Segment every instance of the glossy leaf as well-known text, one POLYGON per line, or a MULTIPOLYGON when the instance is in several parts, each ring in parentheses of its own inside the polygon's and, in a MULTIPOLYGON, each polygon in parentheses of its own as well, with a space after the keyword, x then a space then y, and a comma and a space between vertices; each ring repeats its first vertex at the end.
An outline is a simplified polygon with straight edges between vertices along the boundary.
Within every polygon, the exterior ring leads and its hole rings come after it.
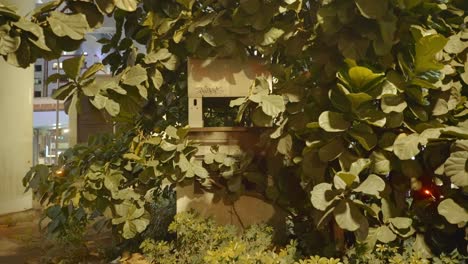
POLYGON ((136 86, 147 80, 147 72, 142 66, 138 65, 130 68, 123 74, 121 79, 123 84, 129 85, 132 86, 136 86))
POLYGON ((371 174, 356 188, 353 191, 357 192, 361 192, 365 194, 372 195, 378 197, 380 197, 380 192, 382 192, 385 188, 385 183, 382 178, 376 175, 372 174, 371 174))
POLYGON ((335 208, 333 212, 334 214, 335 220, 339 226, 343 229, 350 231, 356 231, 360 226, 363 221, 367 221, 361 213, 358 208, 349 201, 341 200, 335 208))
POLYGON ((419 145, 419 135, 415 133, 410 135, 404 134, 400 134, 395 140, 393 144, 393 150, 396 156, 402 160, 407 160, 411 159, 416 156, 420 152, 419 145))
POLYGON ((51 29, 57 36, 62 37, 68 36, 72 39, 76 40, 80 40, 84 39, 85 34, 89 31, 89 26, 87 22, 86 17, 82 14, 64 14, 60 12, 56 11, 52 11, 50 17, 48 17, 48 21, 50 25, 51 29))
POLYGON ((452 153, 445 163, 444 167, 445 173, 450 179, 452 183, 460 187, 464 187, 468 186, 468 151, 458 151, 453 153, 452 153))
POLYGON ((453 201, 453 199, 445 199, 438 205, 437 209, 440 215, 444 216, 450 224, 463 224, 467 222, 468 222, 468 210, 462 207, 453 201))
POLYGON ((138 5, 139 0, 114 0, 115 6, 119 8, 120 9, 131 12, 135 11, 138 5))
POLYGON ((83 56, 79 56, 68 59, 63 61, 63 69, 68 77, 71 79, 78 79, 76 78, 80 75, 85 59, 86 58, 82 55, 83 56))
POLYGON ((345 119, 343 114, 335 112, 328 111, 324 111, 319 117, 319 124, 321 128, 328 132, 339 132, 344 131, 350 127, 350 122, 345 119))
POLYGON ((333 203, 335 197, 334 196, 332 192, 332 185, 328 183, 321 183, 317 185, 316 185, 311 192, 311 200, 312 204, 315 208, 319 210, 324 211, 333 203))

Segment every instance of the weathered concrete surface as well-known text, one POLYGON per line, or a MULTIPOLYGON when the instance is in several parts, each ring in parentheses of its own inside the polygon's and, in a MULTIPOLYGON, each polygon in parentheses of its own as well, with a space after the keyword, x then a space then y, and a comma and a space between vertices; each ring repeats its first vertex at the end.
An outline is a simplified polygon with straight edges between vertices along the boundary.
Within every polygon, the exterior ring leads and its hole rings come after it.
POLYGON ((29 211, 17 214, 12 214, 0 216, 0 263, 11 264, 30 263, 28 264, 38 263, 44 254, 44 248, 46 245, 39 231, 39 212, 31 210, 29 211))
POLYGON ((234 202, 228 201, 222 197, 214 193, 208 192, 197 192, 192 184, 188 186, 177 186, 177 212, 184 212, 192 209, 196 211, 201 215, 207 217, 211 217, 220 224, 228 224, 236 226, 241 229, 256 224, 265 223, 276 228, 274 229, 279 232, 284 231, 285 225, 286 213, 280 209, 258 197, 246 195, 241 196, 234 202))
MULTIPOLYGON (((60 263, 61 258, 70 261, 66 263, 108 263, 99 252, 111 245, 110 232, 97 233, 93 230, 89 229, 82 244, 72 246, 45 238, 45 236, 40 230, 39 225, 41 214, 40 210, 28 210, 30 211, 6 215, 0 215, 0 264, 21 264, 60 263)), ((41 224, 44 229, 46 221, 41 224)))
MULTIPOLYGON (((287 215, 284 211, 265 200, 253 191, 241 196, 235 201, 230 201, 221 191, 217 193, 203 191, 195 185, 192 184, 187 186, 178 185, 176 190, 177 194, 177 212, 181 212, 193 209, 205 217, 212 217, 220 224, 230 224, 242 228, 255 224, 265 223, 274 227, 280 239, 286 228, 286 219, 287 215)), ((260 130, 254 128, 232 127, 212 127, 208 128, 197 128, 191 129, 188 136, 190 140, 199 145, 196 157, 202 159, 204 155, 211 152, 210 148, 214 146, 219 147, 219 152, 235 156, 243 152, 250 152, 260 156, 262 154, 256 145, 259 140, 260 130)))

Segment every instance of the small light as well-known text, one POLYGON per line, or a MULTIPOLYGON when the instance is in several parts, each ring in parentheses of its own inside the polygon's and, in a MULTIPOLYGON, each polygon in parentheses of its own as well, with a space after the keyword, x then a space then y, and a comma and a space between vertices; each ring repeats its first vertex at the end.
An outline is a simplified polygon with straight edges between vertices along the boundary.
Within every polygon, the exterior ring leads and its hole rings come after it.
POLYGON ((69 129, 63 129, 63 133, 66 133, 64 134, 69 133, 69 129))
POLYGON ((59 176, 63 176, 64 172, 63 169, 58 169, 60 170, 56 170, 55 173, 56 174, 59 176))
POLYGON ((427 189, 423 191, 426 195, 430 196, 433 200, 436 200, 435 196, 428 190, 427 189))

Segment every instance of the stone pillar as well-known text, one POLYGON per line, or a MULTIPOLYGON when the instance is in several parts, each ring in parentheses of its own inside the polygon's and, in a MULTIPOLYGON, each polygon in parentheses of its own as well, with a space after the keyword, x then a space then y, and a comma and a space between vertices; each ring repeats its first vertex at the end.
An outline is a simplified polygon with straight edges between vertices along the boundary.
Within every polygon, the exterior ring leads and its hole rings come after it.
MULTIPOLYGON (((0 131, 0 214, 17 212, 32 208, 32 197, 31 193, 24 193, 24 188, 22 185, 22 178, 32 165, 33 147, 33 104, 34 70, 32 66, 27 69, 19 69, 8 64, 2 59, 0 59, 0 122, 1 126, 0 131)), ((15 5, 23 15, 34 9, 35 5, 34 0, 17 0, 8 2, 15 5)))

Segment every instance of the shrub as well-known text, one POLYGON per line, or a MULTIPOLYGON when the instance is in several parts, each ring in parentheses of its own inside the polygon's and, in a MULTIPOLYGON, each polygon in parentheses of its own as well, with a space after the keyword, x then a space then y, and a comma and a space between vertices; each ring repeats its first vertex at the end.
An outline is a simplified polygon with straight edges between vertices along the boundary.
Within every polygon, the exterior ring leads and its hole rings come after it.
POLYGON ((205 263, 215 264, 228 263, 238 263, 242 264, 259 263, 282 263, 287 264, 291 263, 311 264, 315 263, 334 264, 339 263, 339 259, 315 257, 299 260, 301 255, 297 250, 295 241, 292 241, 284 247, 275 247, 272 242, 273 236, 273 228, 263 225, 254 225, 248 228, 240 235, 234 226, 228 226, 218 225, 210 218, 206 219, 199 216, 192 212, 176 214, 175 220, 169 227, 170 231, 177 234, 177 240, 170 242, 164 241, 146 240, 141 244, 141 248, 145 256, 153 263, 163 264, 182 263, 192 264, 205 263))

